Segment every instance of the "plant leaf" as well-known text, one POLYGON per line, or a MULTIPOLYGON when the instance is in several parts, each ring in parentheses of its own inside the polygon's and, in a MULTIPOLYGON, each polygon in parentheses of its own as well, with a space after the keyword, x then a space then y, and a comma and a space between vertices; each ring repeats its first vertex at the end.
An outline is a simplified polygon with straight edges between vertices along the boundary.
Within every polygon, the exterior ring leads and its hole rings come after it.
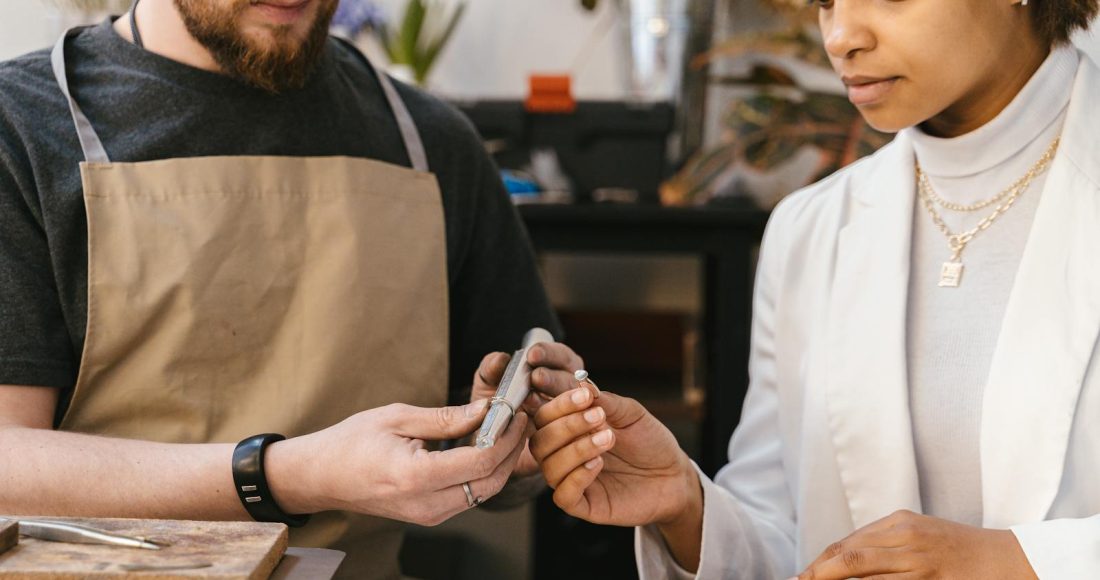
POLYGON ((394 35, 389 27, 384 25, 376 31, 381 42, 380 43, 386 54, 386 56, 391 63, 397 63, 397 52, 395 35, 394 35))
POLYGON ((403 64, 413 65, 415 61, 417 40, 421 31, 426 13, 425 0, 408 0, 402 23, 397 36, 394 40, 392 63, 403 64))
POLYGON ((418 78, 419 82, 423 83, 435 62, 436 59, 453 34, 467 6, 467 2, 462 2, 457 7, 446 27, 439 37, 433 40, 423 56, 420 67, 417 67, 417 73, 418 77, 422 76, 425 78, 418 78))

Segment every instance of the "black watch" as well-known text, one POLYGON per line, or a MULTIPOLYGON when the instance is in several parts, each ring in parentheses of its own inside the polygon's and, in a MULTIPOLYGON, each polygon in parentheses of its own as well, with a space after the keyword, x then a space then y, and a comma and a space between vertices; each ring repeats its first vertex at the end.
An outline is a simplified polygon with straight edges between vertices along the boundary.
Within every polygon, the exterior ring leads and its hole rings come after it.
POLYGON ((272 443, 284 440, 284 435, 269 433, 256 435, 242 440, 235 448, 232 461, 232 470, 235 489, 242 504, 253 519, 260 522, 278 522, 293 527, 303 527, 309 520, 309 515, 297 515, 287 514, 276 504, 266 479, 263 457, 266 447, 272 443))

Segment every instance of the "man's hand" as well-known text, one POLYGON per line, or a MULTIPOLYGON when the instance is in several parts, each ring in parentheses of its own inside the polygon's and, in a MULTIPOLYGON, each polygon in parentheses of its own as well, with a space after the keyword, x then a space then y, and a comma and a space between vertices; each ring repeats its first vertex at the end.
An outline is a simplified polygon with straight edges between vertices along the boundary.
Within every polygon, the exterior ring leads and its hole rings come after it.
POLYGON ((396 404, 361 412, 325 430, 273 444, 267 451, 267 469, 276 502, 288 513, 308 513, 332 509, 340 509, 429 526, 438 524, 469 508, 462 484, 468 482, 475 497, 486 500, 499 492, 506 482, 525 446, 528 416, 519 412, 500 440, 491 448, 461 447, 444 451, 427 451, 425 442, 463 437, 478 429, 486 412, 487 400, 462 406, 427 408, 396 404))
POLYGON ((868 578, 896 580, 935 578, 963 578, 977 580, 1035 580, 1036 576, 1012 531, 983 529, 918 514, 903 510, 863 527, 844 539, 828 547, 797 579, 802 580, 845 580, 851 578, 868 578))
MULTIPOLYGON (((532 417, 544 402, 565 391, 577 387, 572 373, 584 367, 583 360, 566 345, 559 343, 539 343, 528 350, 528 362, 534 369, 531 375, 531 391, 522 408, 532 417)), ((496 352, 484 357, 474 377, 471 399, 474 402, 493 397, 511 357, 507 353, 496 352)), ((517 464, 514 476, 520 478, 538 474, 540 468, 528 449, 524 450, 517 464)), ((533 432, 533 425, 527 434, 528 438, 533 432)))

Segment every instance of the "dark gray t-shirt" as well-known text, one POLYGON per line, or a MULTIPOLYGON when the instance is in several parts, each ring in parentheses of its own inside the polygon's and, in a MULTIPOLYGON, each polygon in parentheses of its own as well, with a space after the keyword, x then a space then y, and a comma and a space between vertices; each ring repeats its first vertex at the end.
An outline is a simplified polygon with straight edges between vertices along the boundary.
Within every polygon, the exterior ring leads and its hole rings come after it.
MULTIPOLYGON (((99 134, 112 161, 131 162, 183 157, 251 155, 364 157, 405 166, 410 165, 397 125, 371 69, 349 48, 330 38, 321 66, 305 88, 275 96, 220 75, 196 69, 139 48, 117 35, 107 20, 70 40, 66 53, 73 94, 99 134)), ((78 165, 83 158, 68 107, 51 71, 47 49, 0 64, 0 384, 73 387, 85 338, 87 297, 87 225, 78 165)), ((561 335, 539 279, 530 245, 496 171, 470 124, 452 108, 421 92, 400 84, 398 89, 421 132, 431 169, 440 184, 445 215, 450 298, 451 390, 467 387, 481 357, 495 350, 513 351, 526 329, 537 324, 561 335)))

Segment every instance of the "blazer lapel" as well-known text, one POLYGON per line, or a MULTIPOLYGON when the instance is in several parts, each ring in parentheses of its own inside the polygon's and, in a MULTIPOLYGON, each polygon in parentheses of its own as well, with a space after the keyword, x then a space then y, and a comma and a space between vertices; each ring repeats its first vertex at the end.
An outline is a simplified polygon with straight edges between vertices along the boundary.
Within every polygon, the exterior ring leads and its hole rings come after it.
POLYGON ((909 410, 905 336, 912 224, 915 195, 915 175, 912 145, 902 133, 892 145, 880 152, 867 182, 855 184, 850 220, 839 236, 835 277, 829 302, 826 403, 837 462, 855 527, 861 527, 898 509, 921 510, 909 410))
POLYGON ((985 395, 981 438, 984 526, 995 528, 1044 520, 1059 489, 1077 401, 1100 329, 1100 192, 1098 188, 1096 152, 1100 150, 1100 124, 1093 105, 1100 96, 1100 75, 1089 59, 1083 55, 1059 151, 1050 170, 1008 304, 985 395))

